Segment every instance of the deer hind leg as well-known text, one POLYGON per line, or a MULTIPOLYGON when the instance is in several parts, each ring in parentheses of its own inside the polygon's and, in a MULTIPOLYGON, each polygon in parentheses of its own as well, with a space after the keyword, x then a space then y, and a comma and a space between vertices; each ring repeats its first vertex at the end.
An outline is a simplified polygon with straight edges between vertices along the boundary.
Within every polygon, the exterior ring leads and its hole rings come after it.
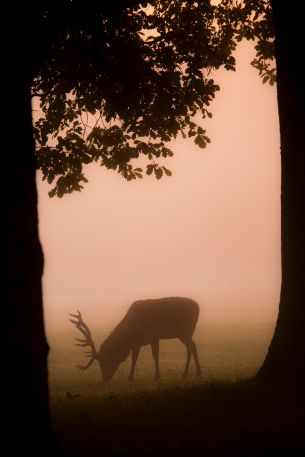
POLYGON ((155 378, 157 381, 160 377, 159 358, 159 340, 155 340, 151 345, 152 350, 152 354, 155 362, 155 378))
POLYGON ((187 357, 185 369, 183 373, 183 378, 186 378, 188 374, 189 367, 192 354, 192 341, 190 341, 185 339, 179 338, 186 347, 187 353, 187 357))
POLYGON ((128 379, 129 381, 133 380, 135 369, 136 364, 140 350, 140 346, 137 346, 132 348, 132 360, 131 367, 128 379))
POLYGON ((194 358, 195 364, 196 374, 197 376, 201 376, 202 373, 199 361, 196 345, 194 341, 192 339, 191 346, 192 354, 194 358))

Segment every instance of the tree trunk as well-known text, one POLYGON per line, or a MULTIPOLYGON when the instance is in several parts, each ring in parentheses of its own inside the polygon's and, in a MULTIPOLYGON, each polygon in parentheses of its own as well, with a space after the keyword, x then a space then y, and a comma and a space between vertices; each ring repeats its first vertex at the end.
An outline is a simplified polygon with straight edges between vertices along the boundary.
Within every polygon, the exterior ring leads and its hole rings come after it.
POLYGON ((3 266, 4 276, 4 284, 1 324, 1 412, 4 429, 2 447, 12 455, 21 455, 42 456, 55 455, 55 442, 52 431, 49 409, 47 362, 48 348, 44 328, 41 279, 43 268, 43 256, 38 234, 35 149, 33 135, 31 104, 31 80, 23 65, 26 58, 21 58, 21 65, 17 68, 18 55, 12 53, 3 68, 7 76, 3 85, 2 110, 7 116, 4 134, 9 140, 3 148, 2 177, 5 183, 3 190, 5 203, 4 218, 5 229, 3 266))
MULTIPOLYGON (((3 125, 3 138, 7 139, 2 147, 2 187, 4 206, 2 214, 4 225, 4 253, 3 257, 4 288, 2 292, 1 347, 1 404, 3 440, 1 444, 3 449, 7 449, 10 455, 55 456, 59 457, 62 453, 56 442, 52 429, 49 406, 48 373, 47 366, 48 347, 44 327, 41 278, 43 271, 43 254, 39 239, 38 227, 35 150, 32 121, 31 92, 32 79, 52 43, 58 31, 68 23, 82 19, 84 11, 82 2, 31 2, 4 2, 1 14, 9 26, 9 31, 3 26, 1 30, 3 47, 1 58, 2 113, 7 118, 3 125)), ((116 12, 129 5, 137 4, 136 0, 124 0, 118 4, 112 3, 104 7, 106 13, 116 12)), ((92 3, 90 12, 94 16, 97 5, 92 3)))
POLYGON ((294 386, 299 385, 304 388, 305 382, 305 161, 304 138, 304 83, 303 76, 304 72, 301 68, 303 52, 303 40, 301 36, 303 32, 302 15, 296 14, 296 10, 287 2, 274 1, 272 3, 274 16, 277 71, 278 79, 277 87, 280 128, 282 177, 281 186, 281 241, 282 263, 282 280, 279 312, 275 330, 265 361, 258 373, 257 377, 263 380, 280 382, 294 386))

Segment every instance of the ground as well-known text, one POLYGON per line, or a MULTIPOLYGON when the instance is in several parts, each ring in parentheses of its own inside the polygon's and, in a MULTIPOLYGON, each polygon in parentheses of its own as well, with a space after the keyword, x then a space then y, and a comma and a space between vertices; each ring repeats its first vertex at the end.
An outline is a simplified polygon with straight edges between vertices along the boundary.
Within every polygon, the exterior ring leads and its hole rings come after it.
POLYGON ((199 383, 191 385, 160 386, 150 390, 140 390, 103 395, 93 391, 90 395, 68 395, 53 405, 54 426, 60 443, 74 456, 81 457, 106 456, 110 457, 165 456, 248 456, 283 455, 291 457, 305 455, 304 402, 296 393, 280 388, 259 385, 251 380, 237 382, 199 383))
MULTIPOLYGON (((143 457, 184 456, 189 457, 256 456, 283 455, 291 457, 305 456, 305 442, 304 395, 284 388, 257 384, 253 378, 266 353, 273 329, 269 326, 256 326, 235 325, 223 327, 206 327, 195 334, 203 373, 201 380, 195 377, 193 363, 189 378, 183 382, 181 378, 185 362, 185 348, 177 341, 162 342, 160 354, 161 380, 154 382, 154 368, 150 348, 146 347, 141 351, 133 383, 127 381, 130 359, 123 363, 110 383, 104 384, 97 364, 86 371, 79 371, 76 364, 85 362, 84 349, 73 346, 73 336, 78 336, 76 330, 49 335, 51 350, 49 361, 51 409, 54 427, 58 440, 70 457, 143 457)), ((92 333, 98 345, 108 332, 100 335, 98 331, 92 333)))

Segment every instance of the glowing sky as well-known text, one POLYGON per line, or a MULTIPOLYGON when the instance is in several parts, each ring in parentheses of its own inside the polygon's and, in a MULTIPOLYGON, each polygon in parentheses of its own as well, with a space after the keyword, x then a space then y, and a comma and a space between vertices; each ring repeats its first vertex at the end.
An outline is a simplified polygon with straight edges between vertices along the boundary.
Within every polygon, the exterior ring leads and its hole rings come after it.
POLYGON ((203 125, 212 141, 204 151, 187 140, 178 139, 171 144, 176 156, 163 163, 173 171, 173 176, 157 182, 152 176, 136 182, 126 182, 118 175, 94 165, 88 167, 89 182, 83 191, 60 199, 47 197, 48 184, 42 183, 38 172, 40 235, 45 255, 45 270, 43 280, 45 316, 47 329, 66 326, 68 313, 79 309, 98 325, 114 323, 121 317, 133 300, 172 295, 191 296, 201 304, 201 321, 274 321, 277 313, 280 282, 280 162, 276 88, 261 84, 257 71, 248 65, 254 53, 251 44, 243 43, 237 51, 237 73, 222 71, 215 74, 215 80, 222 87, 211 107, 213 118, 203 125))

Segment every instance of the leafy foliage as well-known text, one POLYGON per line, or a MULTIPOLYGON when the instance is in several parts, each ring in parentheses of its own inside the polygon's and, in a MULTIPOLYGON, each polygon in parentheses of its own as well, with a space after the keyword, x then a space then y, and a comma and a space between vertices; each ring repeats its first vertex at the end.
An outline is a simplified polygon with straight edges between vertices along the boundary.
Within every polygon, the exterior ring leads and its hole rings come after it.
POLYGON ((170 176, 171 172, 159 162, 174 154, 166 144, 179 135, 191 138, 202 149, 211 141, 199 123, 197 113, 204 119, 212 116, 209 106, 219 88, 212 78, 212 71, 223 67, 229 70, 235 70, 234 50, 241 39, 257 39, 256 49, 257 57, 252 63, 258 70, 264 82, 275 83, 275 70, 269 66, 273 56, 273 35, 269 2, 249 0, 243 2, 224 0, 217 4, 211 1, 157 0, 150 5, 146 2, 126 9, 114 16, 97 10, 93 20, 82 20, 81 16, 61 29, 48 55, 33 81, 33 96, 39 98, 41 116, 35 123, 38 167, 49 184, 55 184, 48 195, 60 197, 75 190, 81 190, 86 180, 82 165, 96 162, 108 169, 115 170, 128 180, 142 178, 144 172, 159 179, 164 175, 170 176), (145 171, 137 163, 140 157, 146 165, 145 171))

